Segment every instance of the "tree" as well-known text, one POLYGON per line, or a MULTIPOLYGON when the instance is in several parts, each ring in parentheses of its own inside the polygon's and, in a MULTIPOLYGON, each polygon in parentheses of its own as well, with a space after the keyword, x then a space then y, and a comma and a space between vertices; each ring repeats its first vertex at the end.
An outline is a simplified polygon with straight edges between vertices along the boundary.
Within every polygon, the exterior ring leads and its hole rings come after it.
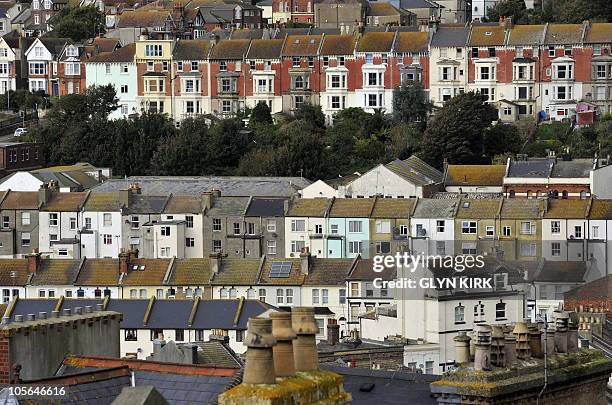
POLYGON ((267 103, 261 101, 253 108, 249 122, 249 126, 253 126, 257 124, 272 124, 273 120, 271 115, 271 111, 267 103))
POLYGON ((421 129, 425 128, 424 127, 432 107, 426 95, 423 87, 420 82, 410 81, 404 81, 401 85, 393 91, 393 118, 396 123, 411 124, 417 125, 421 129))
POLYGON ((485 131, 497 117, 497 112, 495 108, 486 102, 486 97, 478 93, 470 92, 458 95, 449 101, 430 119, 428 127, 424 134, 423 147, 421 154, 424 160, 437 167, 441 167, 445 157, 452 164, 472 164, 481 162, 483 151, 483 136, 485 131))
POLYGON ((49 35, 58 38, 69 38, 76 42, 80 42, 87 39, 95 37, 99 34, 105 33, 105 15, 94 6, 82 7, 67 7, 60 11, 51 21, 53 29, 49 35))
POLYGON ((502 17, 511 17, 513 22, 522 24, 529 23, 529 15, 524 0, 502 0, 487 10, 487 20, 495 22, 498 21, 502 17))
POLYGON ((498 124, 487 129, 484 134, 484 144, 485 154, 490 157, 492 157, 506 153, 517 153, 521 150, 522 142, 517 126, 512 125, 502 124, 498 124))
POLYGON ((321 129, 325 127, 325 117, 322 111, 321 106, 317 105, 313 105, 309 103, 303 103, 295 110, 294 116, 296 120, 301 120, 305 121, 310 124, 315 128, 321 128, 321 129))

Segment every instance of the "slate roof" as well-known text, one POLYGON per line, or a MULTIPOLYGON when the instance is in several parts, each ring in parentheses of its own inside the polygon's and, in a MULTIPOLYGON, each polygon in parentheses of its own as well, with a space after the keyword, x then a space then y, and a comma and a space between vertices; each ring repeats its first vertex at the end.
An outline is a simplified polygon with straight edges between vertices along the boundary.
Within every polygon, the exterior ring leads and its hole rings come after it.
POLYGON ((322 35, 289 35, 286 39, 282 52, 282 56, 317 56, 323 37, 322 35))
POLYGON ((194 258, 190 259, 176 259, 171 273, 169 279, 166 284, 171 285, 189 286, 190 285, 204 285, 209 284, 212 275, 210 267, 210 262, 208 258, 194 258))
POLYGON ((389 3, 369 3, 369 10, 367 13, 368 16, 392 16, 400 14, 400 10, 395 7, 389 3))
POLYGON ((562 160, 558 160, 554 165, 551 173, 551 177, 556 178, 590 178, 590 173, 593 167, 593 159, 573 159, 569 161, 562 160))
POLYGON ((579 199, 548 199, 548 207, 544 214, 544 218, 557 219, 585 219, 588 213, 587 211, 589 200, 579 199))
POLYGON ((47 204, 46 204, 41 207, 41 211, 58 212, 75 212, 80 211, 88 196, 88 192, 53 192, 51 197, 47 204))
POLYGON ((329 35, 325 35, 321 49, 320 53, 322 56, 335 55, 353 55, 355 49, 356 41, 355 37, 352 35, 342 35, 333 34, 329 35))
POLYGON ((402 161, 402 160, 397 159, 384 166, 395 173, 416 185, 421 186, 440 183, 443 181, 443 174, 414 155, 402 161))
POLYGON ((485 46, 500 46, 504 45, 505 39, 505 32, 504 28, 498 25, 493 26, 485 25, 473 25, 471 33, 469 40, 469 46, 485 46))
POLYGON ((19 298, 13 307, 10 318, 11 321, 14 321, 16 315, 21 315, 25 318, 29 314, 34 314, 38 316, 39 312, 45 312, 49 314, 54 310, 57 303, 57 299, 23 299, 19 298))
POLYGON ((405 9, 422 8, 436 8, 441 7, 435 3, 428 0, 402 0, 401 3, 401 7, 405 9))
POLYGON ((607 44, 612 43, 612 23, 608 22, 609 23, 591 23, 591 24, 587 31, 584 43, 595 44, 607 44))
POLYGON ((445 181, 445 186, 502 186, 506 168, 506 165, 448 165, 445 181))
POLYGON ((543 205, 540 200, 532 199, 503 199, 502 207, 500 215, 501 219, 540 219, 543 211, 543 205))
POLYGON ((40 270, 32 277, 31 282, 32 285, 72 285, 79 269, 81 262, 80 260, 68 259, 41 259, 40 264, 40 270))
POLYGON ((72 40, 65 38, 41 37, 38 38, 51 54, 55 55, 59 55, 63 49, 65 45, 69 43, 71 44, 72 40))
POLYGON ((605 200, 593 199, 592 201, 591 208, 589 214, 589 219, 595 220, 602 219, 612 219, 612 200, 605 200))
POLYGON ((234 40, 222 40, 218 43, 213 46, 209 58, 213 60, 242 60, 246 53, 248 49, 250 41, 249 39, 236 39, 234 40))
POLYGON ((127 286, 158 286, 163 284, 164 277, 171 261, 168 259, 144 259, 140 258, 130 260, 127 275, 122 278, 122 285, 127 286), (135 266, 137 266, 138 270, 134 270, 135 266), (144 270, 140 269, 144 266, 144 270))
POLYGON ((460 203, 460 199, 419 199, 412 217, 415 218, 454 218, 460 203))
POLYGON ((206 215, 211 216, 240 216, 244 214, 247 208, 249 201, 249 197, 230 197, 222 196, 214 199, 212 206, 206 215))
POLYGON ((268 199, 264 198, 252 198, 245 214, 245 216, 250 217, 284 217, 284 211, 285 199, 275 198, 268 199))
POLYGON ((502 199, 462 199, 459 205, 459 208, 457 212, 456 218, 467 219, 494 219, 498 215, 502 199))
POLYGON ((328 217, 344 218, 347 217, 357 218, 355 217, 369 218, 375 203, 375 198, 361 198, 357 199, 349 198, 339 198, 334 200, 328 217))
POLYGON ((469 28, 465 27, 439 27, 437 31, 433 34, 431 42, 431 47, 461 47, 466 46, 470 30, 469 28))
POLYGON ((306 276, 301 273, 301 259, 288 259, 266 259, 261 270, 258 281, 258 284, 263 285, 303 285, 306 276), (270 277, 270 272, 273 262, 286 262, 291 263, 291 268, 289 277, 270 277))
POLYGON ((198 347, 198 363, 200 364, 213 365, 219 367, 238 368, 242 367, 242 363, 238 355, 230 348, 219 341, 213 340, 209 340, 211 341, 191 343, 198 347))
POLYGON ((119 268, 119 259, 86 259, 81 269, 77 279, 74 285, 91 286, 114 286, 118 285, 120 273, 119 268))
POLYGON ((309 263, 309 269, 308 273, 302 285, 326 286, 337 285, 344 285, 355 260, 353 259, 322 259, 314 257, 311 257, 309 263))
POLYGON ((8 258, 0 260, 0 284, 4 286, 10 286, 14 285, 19 286, 23 286, 27 283, 29 275, 28 270, 28 259, 10 259, 8 258))
POLYGON ((280 59, 284 39, 253 39, 247 54, 245 58, 252 60, 259 60, 280 59))
POLYGON ((530 178, 549 177, 552 172, 554 164, 554 159, 544 158, 545 159, 532 158, 524 161, 517 161, 511 160, 509 165, 507 177, 526 177, 530 178))
POLYGON ((213 285, 253 285, 257 282, 257 277, 260 265, 260 259, 239 259, 223 258, 220 265, 220 269, 218 273, 213 275, 211 283, 213 285))
MULTIPOLYGON (((233 29, 230 35, 230 39, 262 39, 264 30, 262 29, 233 29)), ((258 6, 261 5, 261 2, 257 2, 258 6)))
POLYGON ((372 218, 389 218, 408 219, 416 203, 416 199, 383 198, 377 198, 374 207, 370 216, 372 218))
POLYGON ((207 59, 212 45, 211 40, 194 39, 196 40, 181 40, 177 42, 173 52, 173 59, 178 60, 199 61, 207 59))
POLYGON ((310 184, 308 180, 298 177, 249 177, 227 176, 161 176, 133 176, 126 179, 110 179, 96 187, 95 191, 118 191, 125 188, 130 183, 138 183, 141 188, 141 194, 146 195, 183 194, 192 194, 199 195, 204 192, 215 189, 220 190, 223 196, 283 197, 288 197, 294 194, 298 190, 310 184))
POLYGON ((429 34, 426 32, 398 32, 394 47, 394 51, 400 53, 424 53, 428 52, 429 34))
POLYGON ((123 206, 119 192, 101 192, 99 193, 91 193, 84 206, 84 211, 120 211, 123 206))
POLYGON ((30 209, 34 210, 39 208, 38 192, 27 192, 9 191, 6 197, 2 201, 0 205, 0 209, 5 210, 21 210, 30 209))
POLYGON ((299 199, 290 201, 288 210, 286 214, 287 217, 324 217, 332 200, 324 198, 314 198, 312 199, 299 199))
POLYGON ((544 39, 544 34, 546 27, 545 25, 515 25, 510 31, 507 42, 507 45, 511 46, 534 45, 538 45, 543 43, 544 39))
POLYGON ((124 211, 125 213, 142 214, 159 214, 163 212, 166 205, 170 197, 169 195, 162 195, 158 196, 148 195, 133 195, 128 207, 125 207, 124 211))
POLYGON ((130 28, 161 27, 165 26, 166 22, 171 16, 171 12, 167 10, 160 10, 157 9, 153 10, 145 10, 137 11, 139 10, 131 11, 132 10, 124 11, 119 17, 116 26, 118 28, 130 28))
POLYGON ((201 197, 193 195, 172 195, 168 201, 164 209, 164 214, 191 214, 189 213, 197 214, 202 213, 203 210, 201 197))
POLYGON ((566 45, 579 44, 582 42, 583 32, 583 28, 582 24, 548 24, 544 43, 547 45, 566 45))
POLYGON ((51 181, 56 181, 60 188, 69 188, 74 191, 80 191, 91 188, 99 184, 99 182, 93 177, 88 175, 82 171, 74 170, 59 171, 55 170, 38 169, 28 172, 34 177, 44 183, 47 183, 51 181))
POLYGON ((358 40, 356 51, 359 52, 380 52, 384 53, 391 52, 395 37, 396 33, 394 32, 367 32, 358 40))
POLYGON ((213 300, 201 300, 192 326, 193 329, 206 329, 243 330, 247 330, 247 322, 249 318, 258 316, 274 307, 264 303, 259 300, 242 300, 243 304, 239 313, 241 300, 236 299, 230 300, 217 299, 213 300))
POLYGON ((580 261, 550 261, 542 259, 539 264, 535 273, 529 273, 529 281, 551 283, 581 283, 585 281, 585 277, 587 270, 587 266, 586 262, 580 261))
POLYGON ((381 272, 374 272, 373 259, 363 259, 359 258, 356 263, 346 280, 359 281, 371 281, 375 278, 380 278, 387 281, 395 279, 397 273, 395 268, 386 268, 381 272))

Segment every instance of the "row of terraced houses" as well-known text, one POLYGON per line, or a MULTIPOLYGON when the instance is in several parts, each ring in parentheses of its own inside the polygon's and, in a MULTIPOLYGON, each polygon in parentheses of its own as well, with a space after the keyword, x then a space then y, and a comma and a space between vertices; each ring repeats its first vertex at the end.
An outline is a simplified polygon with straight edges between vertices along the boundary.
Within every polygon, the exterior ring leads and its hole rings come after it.
POLYGON ((144 37, 120 49, 107 43, 97 52, 84 52, 80 45, 61 40, 37 39, 27 45, 4 40, 0 41, 0 70, 0 93, 17 85, 18 60, 29 69, 21 69, 29 89, 58 95, 83 92, 86 86, 114 84, 121 106, 111 117, 127 116, 144 110, 166 112, 178 123, 184 118, 199 114, 213 114, 224 118, 260 102, 268 103, 273 113, 291 112, 302 103, 320 104, 329 122, 337 111, 350 106, 359 106, 372 113, 376 108, 391 112, 393 90, 405 80, 421 81, 432 102, 439 106, 452 97, 466 91, 480 91, 498 108, 500 121, 513 121, 528 117, 557 120, 572 119, 587 123, 597 114, 612 111, 612 23, 515 25, 507 19, 498 23, 457 26, 432 24, 428 32, 403 31, 402 27, 384 32, 366 32, 340 35, 324 33, 298 35, 289 31, 270 39, 252 38, 245 32, 218 40, 155 40, 144 37))

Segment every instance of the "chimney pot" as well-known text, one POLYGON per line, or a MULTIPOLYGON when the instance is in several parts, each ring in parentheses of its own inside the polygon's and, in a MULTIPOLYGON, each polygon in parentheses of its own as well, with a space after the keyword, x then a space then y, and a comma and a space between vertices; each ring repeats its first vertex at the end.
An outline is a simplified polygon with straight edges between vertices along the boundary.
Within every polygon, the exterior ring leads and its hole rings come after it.
POLYGON ((250 384, 274 384, 276 380, 273 355, 273 348, 276 342, 272 332, 272 320, 263 318, 250 318, 248 322, 248 328, 246 337, 244 343, 247 347, 243 383, 250 384))
POLYGON ((318 356, 315 336, 318 331, 318 327, 315 320, 313 307, 294 307, 291 312, 292 316, 292 327, 297 335, 297 339, 294 343, 294 359, 296 371, 310 371, 318 369, 318 356))
POLYGON ((27 320, 30 321, 34 321, 36 318, 35 314, 28 314, 27 316, 27 320))
POLYGON ((15 315, 14 318, 15 322, 23 322, 23 315, 15 315))
POLYGON ((270 314, 272 322, 272 333, 277 342, 273 347, 273 355, 275 372, 277 377, 285 377, 295 375, 293 340, 297 337, 292 328, 291 312, 275 312, 270 314))
POLYGON ((93 311, 93 310, 92 306, 85 306, 85 313, 92 313, 93 311))
POLYGON ((96 311, 103 311, 104 307, 103 304, 99 303, 97 304, 96 305, 96 311))
POLYGON ((39 312, 39 319, 47 319, 47 313, 45 312, 39 312))
POLYGON ((60 311, 53 310, 51 313, 52 318, 59 318, 60 316, 60 311))
POLYGON ((72 313, 71 309, 67 308, 63 310, 64 314, 64 316, 71 316, 72 314, 72 313))

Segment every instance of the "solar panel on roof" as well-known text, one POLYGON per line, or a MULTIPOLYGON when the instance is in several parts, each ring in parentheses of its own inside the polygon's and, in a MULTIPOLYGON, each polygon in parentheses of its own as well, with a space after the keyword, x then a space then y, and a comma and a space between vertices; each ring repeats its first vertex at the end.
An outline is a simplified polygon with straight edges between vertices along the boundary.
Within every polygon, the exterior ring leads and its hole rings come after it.
POLYGON ((290 275, 292 262, 273 262, 270 271, 269 276, 272 278, 288 278, 290 275))

